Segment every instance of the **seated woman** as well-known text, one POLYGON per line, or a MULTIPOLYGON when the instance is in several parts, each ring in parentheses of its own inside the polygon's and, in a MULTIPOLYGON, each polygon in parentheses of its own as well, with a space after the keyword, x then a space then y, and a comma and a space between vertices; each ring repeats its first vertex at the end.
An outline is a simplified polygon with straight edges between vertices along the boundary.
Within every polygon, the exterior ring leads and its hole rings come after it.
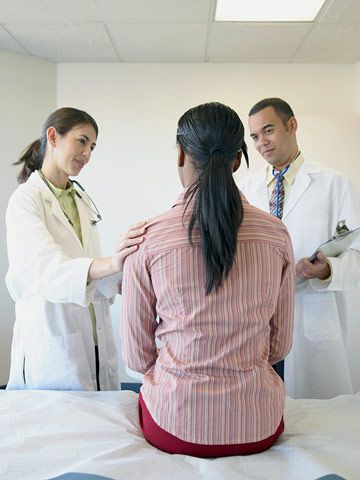
POLYGON ((179 176, 185 189, 171 210, 149 222, 143 243, 138 250, 126 259, 124 267, 122 333, 122 351, 126 363, 131 369, 145 374, 139 400, 139 419, 145 438, 156 447, 166 452, 205 457, 213 457, 257 453, 269 448, 283 431, 284 384, 271 366, 287 355, 291 347, 293 327, 294 264, 291 243, 287 230, 280 220, 251 206, 237 188, 232 175, 239 167, 242 151, 248 163, 243 124, 234 110, 219 103, 207 103, 188 110, 179 120, 177 134, 179 176), (161 348, 157 350, 156 339, 161 340, 161 348))

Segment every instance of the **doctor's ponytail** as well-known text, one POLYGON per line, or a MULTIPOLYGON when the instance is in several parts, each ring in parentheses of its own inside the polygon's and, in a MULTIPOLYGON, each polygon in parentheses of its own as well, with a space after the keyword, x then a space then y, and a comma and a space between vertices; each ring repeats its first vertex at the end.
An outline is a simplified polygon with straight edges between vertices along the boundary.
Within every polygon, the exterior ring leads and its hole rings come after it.
POLYGON ((37 139, 28 146, 22 153, 18 161, 13 164, 15 165, 19 165, 23 164, 22 168, 17 176, 18 183, 24 183, 29 177, 33 171, 41 169, 42 164, 45 152, 46 144, 45 146, 41 145, 41 139, 37 139))
POLYGON ((18 161, 17 161, 12 165, 22 165, 22 168, 17 177, 18 183, 25 183, 34 170, 40 170, 45 156, 47 145, 47 131, 49 127, 54 127, 60 135, 64 135, 76 126, 83 125, 91 125, 94 129, 96 133, 96 138, 98 135, 98 127, 95 121, 87 112, 70 107, 63 107, 53 112, 47 119, 42 129, 40 138, 31 143, 22 153, 18 161))

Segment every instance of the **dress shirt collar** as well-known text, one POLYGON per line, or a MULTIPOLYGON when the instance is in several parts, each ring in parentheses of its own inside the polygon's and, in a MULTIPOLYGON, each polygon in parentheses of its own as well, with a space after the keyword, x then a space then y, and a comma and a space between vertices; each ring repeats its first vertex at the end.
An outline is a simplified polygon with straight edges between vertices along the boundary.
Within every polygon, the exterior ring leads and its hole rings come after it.
MULTIPOLYGON (((291 186, 294 182, 297 173, 304 161, 304 157, 300 151, 299 153, 291 163, 291 167, 288 170, 284 175, 284 180, 286 181, 287 185, 291 186)), ((267 168, 266 179, 266 183, 267 187, 274 182, 275 182, 275 177, 272 172, 274 168, 270 165, 268 165, 267 168)))

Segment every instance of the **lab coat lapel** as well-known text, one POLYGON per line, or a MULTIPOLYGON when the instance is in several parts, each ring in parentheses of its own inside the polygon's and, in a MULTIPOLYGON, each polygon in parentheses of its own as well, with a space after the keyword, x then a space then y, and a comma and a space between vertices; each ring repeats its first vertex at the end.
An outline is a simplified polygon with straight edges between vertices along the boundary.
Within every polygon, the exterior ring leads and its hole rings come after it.
POLYGON ((266 212, 270 212, 268 193, 268 190, 266 184, 266 168, 259 172, 256 176, 255 184, 256 186, 256 194, 257 198, 255 202, 253 203, 259 208, 266 212))
POLYGON ((80 245, 82 245, 76 234, 74 229, 65 215, 60 206, 59 202, 49 188, 44 182, 40 176, 38 171, 34 171, 28 181, 29 183, 42 190, 42 196, 44 200, 48 205, 47 207, 52 212, 50 213, 60 221, 76 238, 80 245))
POLYGON ((83 201, 75 194, 75 200, 77 207, 80 221, 82 237, 82 242, 84 251, 86 252, 88 248, 89 238, 90 232, 90 228, 95 228, 90 225, 89 212, 89 208, 84 204, 85 200, 83 197, 83 201))
POLYGON ((51 202, 51 211, 54 216, 67 228, 76 239, 79 243, 82 249, 83 247, 73 227, 70 223, 68 219, 62 210, 58 200, 57 199, 49 190, 50 196, 46 195, 46 200, 51 202))
POLYGON ((305 161, 303 165, 300 168, 296 175, 295 180, 291 189, 290 196, 284 207, 283 218, 285 220, 287 216, 296 205, 311 184, 311 178, 309 174, 311 172, 319 170, 316 165, 305 161))
POLYGON ((46 195, 46 201, 50 202, 50 207, 52 215, 54 215, 64 226, 72 231, 76 235, 73 228, 68 219, 62 210, 58 200, 57 199, 49 190, 50 195, 46 195))

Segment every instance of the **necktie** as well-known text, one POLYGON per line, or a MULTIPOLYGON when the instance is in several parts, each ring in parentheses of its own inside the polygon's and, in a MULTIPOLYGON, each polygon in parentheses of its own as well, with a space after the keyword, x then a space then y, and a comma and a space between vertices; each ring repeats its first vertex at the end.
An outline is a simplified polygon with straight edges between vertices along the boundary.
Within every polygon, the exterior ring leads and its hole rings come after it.
POLYGON ((291 165, 288 166, 276 174, 275 175, 274 168, 272 172, 276 180, 276 183, 274 188, 269 202, 270 208, 270 213, 280 219, 282 218, 283 214, 284 199, 285 193, 283 179, 284 181, 284 175, 287 171, 291 165))

